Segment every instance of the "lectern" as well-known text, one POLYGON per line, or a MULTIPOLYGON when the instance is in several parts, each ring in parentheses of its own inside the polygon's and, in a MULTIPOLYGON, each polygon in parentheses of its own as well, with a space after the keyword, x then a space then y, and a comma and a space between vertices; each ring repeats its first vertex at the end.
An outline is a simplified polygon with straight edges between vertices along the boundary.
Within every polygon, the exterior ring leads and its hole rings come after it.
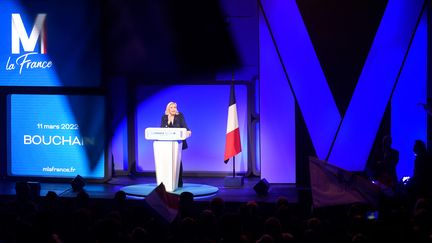
POLYGON ((150 127, 145 129, 145 138, 148 140, 154 140, 153 145, 154 150, 155 166, 157 184, 163 183, 167 192, 174 192, 178 186, 178 181, 181 157, 182 145, 183 140, 187 138, 188 134, 186 128, 170 128, 150 127))

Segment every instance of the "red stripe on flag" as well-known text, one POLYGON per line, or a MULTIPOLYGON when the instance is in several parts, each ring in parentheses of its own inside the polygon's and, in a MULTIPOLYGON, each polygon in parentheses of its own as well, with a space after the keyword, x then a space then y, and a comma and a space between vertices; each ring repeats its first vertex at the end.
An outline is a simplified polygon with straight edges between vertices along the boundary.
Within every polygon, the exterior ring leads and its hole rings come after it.
POLYGON ((230 158, 241 152, 240 134, 238 124, 237 109, 236 104, 234 84, 232 82, 230 90, 230 100, 228 110, 228 117, 227 124, 226 139, 224 161, 226 164, 230 158))
POLYGON ((238 128, 226 134, 226 140, 225 151, 224 160, 226 164, 230 158, 241 152, 241 146, 239 129, 238 128))

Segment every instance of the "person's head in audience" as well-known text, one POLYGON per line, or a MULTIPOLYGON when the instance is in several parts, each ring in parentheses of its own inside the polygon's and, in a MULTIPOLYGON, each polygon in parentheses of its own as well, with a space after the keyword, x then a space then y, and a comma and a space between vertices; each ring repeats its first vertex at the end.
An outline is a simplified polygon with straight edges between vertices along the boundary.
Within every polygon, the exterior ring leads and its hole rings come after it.
POLYGON ((56 192, 52 191, 48 191, 46 195, 46 198, 52 200, 57 200, 58 198, 58 196, 56 192))
POLYGON ((210 202, 210 210, 212 210, 215 214, 218 217, 222 215, 224 213, 225 209, 225 203, 223 199, 219 197, 214 197, 210 202))
POLYGON ((16 181, 15 187, 16 195, 18 200, 28 200, 30 195, 30 188, 27 182, 23 181, 18 181, 17 183, 16 181))
POLYGON ((354 235, 353 234, 351 241, 353 243, 365 243, 369 242, 368 238, 363 234, 362 233, 358 233, 354 235))
POLYGON ((278 208, 279 208, 283 206, 284 206, 284 207, 289 205, 289 202, 287 198, 283 196, 279 196, 276 202, 277 209, 278 208))
POLYGON ((263 234, 256 242, 257 243, 271 243, 275 242, 273 238, 271 238, 273 237, 267 234, 263 234))
POLYGON ((132 236, 131 234, 132 242, 134 243, 149 242, 151 238, 147 230, 139 226, 136 226, 132 231, 132 236))
POLYGON ((414 208, 414 213, 419 210, 426 209, 424 210, 429 210, 431 209, 431 205, 429 201, 430 200, 428 200, 424 198, 418 198, 415 203, 414 208))
POLYGON ((421 156, 425 155, 427 150, 426 147, 425 143, 421 140, 415 140, 414 147, 413 146, 413 151, 416 157, 417 156, 421 156))
POLYGON ((82 207, 88 207, 89 202, 90 198, 89 194, 83 190, 82 190, 78 192, 76 196, 77 207, 79 208, 82 207))
POLYGON ((264 233, 270 235, 273 239, 277 240, 281 238, 282 236, 282 230, 280 222, 276 217, 271 217, 267 219, 264 224, 264 233))
POLYGON ((122 201, 126 200, 126 193, 124 191, 120 190, 121 191, 117 191, 115 194, 114 199, 117 201, 122 201))
POLYGON ((180 194, 180 203, 187 203, 185 204, 193 203, 194 201, 194 197, 193 193, 186 191, 185 191, 180 194))

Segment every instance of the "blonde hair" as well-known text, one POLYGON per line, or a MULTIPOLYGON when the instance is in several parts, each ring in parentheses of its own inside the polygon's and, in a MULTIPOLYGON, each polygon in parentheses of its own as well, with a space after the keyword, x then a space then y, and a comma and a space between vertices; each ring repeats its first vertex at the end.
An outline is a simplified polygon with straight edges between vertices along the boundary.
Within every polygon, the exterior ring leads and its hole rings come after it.
MULTIPOLYGON (((165 115, 169 115, 169 108, 171 105, 175 105, 177 108, 177 103, 173 102, 169 102, 166 107, 165 111, 165 115)), ((176 115, 180 114, 179 113, 178 109, 176 112, 176 115)))

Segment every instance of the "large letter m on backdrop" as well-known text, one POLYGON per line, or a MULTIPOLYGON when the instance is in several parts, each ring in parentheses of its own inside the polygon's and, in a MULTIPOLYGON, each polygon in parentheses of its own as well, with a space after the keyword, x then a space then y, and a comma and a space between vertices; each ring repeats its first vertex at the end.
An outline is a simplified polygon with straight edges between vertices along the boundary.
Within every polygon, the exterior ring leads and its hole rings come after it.
MULTIPOLYGON (((261 158, 262 175, 268 178, 277 173, 291 174, 286 171, 277 171, 278 166, 266 166, 265 163, 277 163, 274 150, 270 161, 265 161, 267 152, 265 142, 276 139, 267 133, 275 132, 264 122, 271 120, 269 114, 275 111, 269 109, 267 100, 278 96, 294 111, 294 106, 289 97, 296 103, 300 109, 318 158, 350 171, 362 171, 369 156, 385 111, 390 103, 392 104, 392 135, 404 141, 409 138, 393 134, 396 129, 404 130, 396 121, 400 111, 404 109, 397 100, 418 99, 414 102, 425 102, 426 68, 426 27, 426 20, 424 12, 425 6, 424 0, 389 0, 347 109, 344 114, 339 111, 319 61, 295 0, 260 0, 260 7, 260 96, 261 133, 261 140, 263 149, 261 158), (399 91, 408 81, 409 87, 417 89, 414 99, 408 93, 412 90, 399 91), (282 94, 271 93, 282 90, 272 86, 286 85, 288 93, 282 94), (419 72, 414 81, 410 77, 410 72, 419 72), (418 48, 424 51, 413 51, 418 48)), ((421 129, 418 139, 425 138, 426 116, 417 125, 421 129)), ((286 154, 285 148, 284 155, 280 156, 281 164, 286 164, 288 160, 295 160, 295 155, 286 154)), ((274 182, 295 182, 295 178, 286 178, 281 174, 274 182)), ((294 115, 290 115, 287 123, 294 123, 294 115)), ((284 138, 296 133, 292 130, 284 138)), ((410 144, 408 150, 413 149, 410 144)))
POLYGON ((22 45, 24 51, 29 52, 34 52, 37 42, 40 36, 40 54, 46 54, 46 37, 45 26, 46 14, 38 14, 35 21, 31 31, 30 36, 28 36, 22 20, 21 15, 17 13, 13 13, 11 17, 11 54, 20 54, 20 42, 22 45))

